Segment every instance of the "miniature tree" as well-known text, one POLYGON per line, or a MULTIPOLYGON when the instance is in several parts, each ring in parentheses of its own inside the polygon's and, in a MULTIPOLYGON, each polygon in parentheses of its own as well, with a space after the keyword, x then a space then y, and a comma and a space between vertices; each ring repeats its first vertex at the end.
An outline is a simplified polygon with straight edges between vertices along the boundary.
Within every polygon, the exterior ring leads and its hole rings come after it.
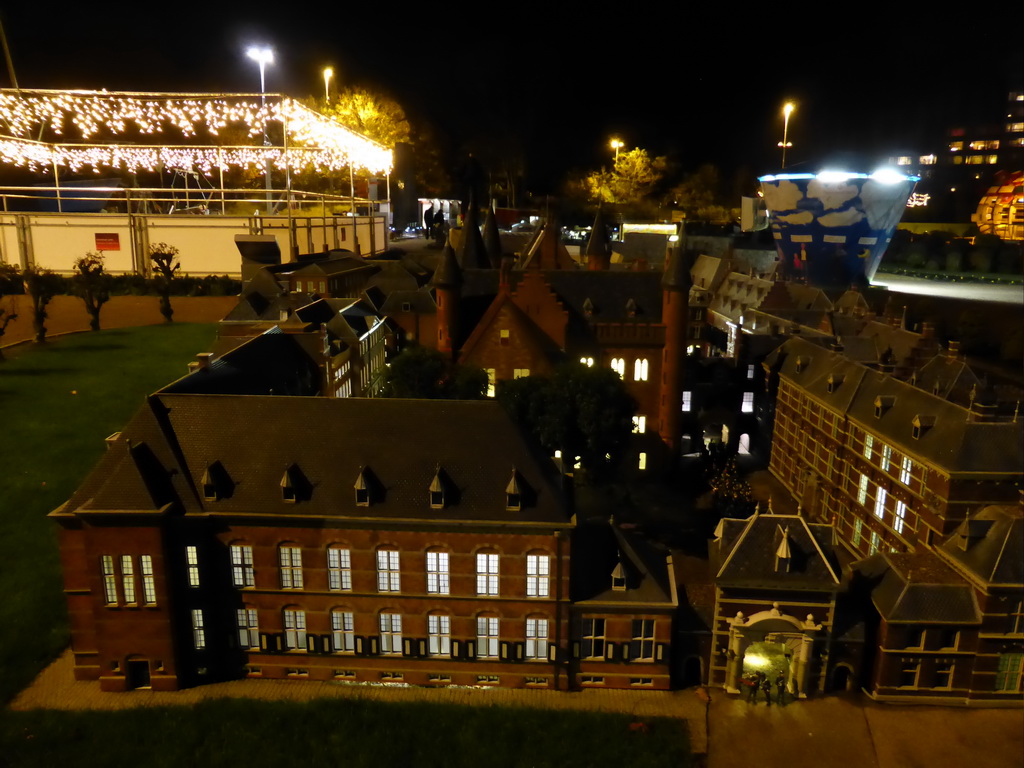
POLYGON ((180 266, 178 259, 178 248, 163 242, 151 245, 149 251, 152 268, 155 274, 154 284, 160 296, 159 309, 168 324, 172 321, 173 311, 170 300, 170 292, 173 279, 180 266))
POLYGON ((62 287, 62 282, 59 276, 48 269, 35 267, 30 267, 24 271, 23 276, 25 292, 29 296, 32 308, 33 329, 35 333, 35 343, 44 343, 47 331, 45 324, 48 315, 46 308, 53 296, 60 292, 62 287))
POLYGON ((754 501, 751 487, 740 475, 735 456, 731 456, 722 466, 720 471, 709 480, 709 485, 713 496, 715 507, 722 516, 737 517, 745 517, 749 515, 753 508, 754 501))
MULTIPOLYGON (((20 276, 13 266, 6 264, 0 264, 0 302, 5 296, 15 293, 17 284, 20 280, 20 276)), ((0 341, 4 336, 7 326, 18 317, 16 299, 9 298, 0 305, 0 341)), ((1 346, 0 348, 0 361, 4 360, 1 346)))
POLYGON ((105 271, 103 254, 95 252, 89 252, 74 262, 75 273, 72 279, 75 287, 75 291, 84 302, 86 310, 90 317, 90 328, 94 331, 100 330, 100 312, 102 307, 109 299, 109 276, 105 271))

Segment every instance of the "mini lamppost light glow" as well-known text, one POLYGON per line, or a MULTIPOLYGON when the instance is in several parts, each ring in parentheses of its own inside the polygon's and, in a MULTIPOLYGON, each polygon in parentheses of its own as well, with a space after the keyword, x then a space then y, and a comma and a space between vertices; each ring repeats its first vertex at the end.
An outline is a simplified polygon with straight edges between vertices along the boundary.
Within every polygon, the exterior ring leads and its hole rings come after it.
MULTIPOLYGON (((272 64, 274 60, 273 51, 268 47, 251 46, 247 51, 247 56, 258 63, 260 76, 261 108, 265 110, 266 105, 265 84, 265 68, 267 64, 272 64)), ((268 154, 265 165, 265 182, 267 202, 267 214, 272 213, 271 161, 268 154)), ((266 129, 266 124, 264 121, 263 136, 264 147, 269 145, 266 129)))
POLYGON ((330 81, 333 76, 334 72, 332 67, 325 67, 323 70, 323 74, 325 90, 325 101, 329 103, 329 85, 330 81))
POLYGON ((792 142, 788 142, 788 124, 791 113, 795 110, 795 106, 791 101, 784 105, 783 111, 784 117, 784 133, 783 140, 777 144, 782 150, 782 169, 785 169, 786 161, 786 149, 792 146, 792 142))
POLYGON ((624 146, 624 142, 616 137, 611 139, 610 143, 610 147, 614 150, 615 154, 615 160, 617 160, 619 154, 619 150, 624 146))

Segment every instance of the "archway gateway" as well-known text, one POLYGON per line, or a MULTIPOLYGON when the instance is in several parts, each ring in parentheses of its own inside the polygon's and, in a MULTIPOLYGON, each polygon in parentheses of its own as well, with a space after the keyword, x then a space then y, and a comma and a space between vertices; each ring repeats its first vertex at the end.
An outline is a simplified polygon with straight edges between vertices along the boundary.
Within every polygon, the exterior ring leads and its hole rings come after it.
POLYGON ((760 612, 749 617, 740 612, 730 621, 728 658, 724 688, 731 693, 739 693, 739 683, 741 675, 749 671, 759 671, 756 666, 767 665, 785 667, 786 687, 791 694, 805 699, 808 688, 811 666, 811 653, 816 636, 823 626, 814 622, 812 614, 802 621, 791 615, 782 614, 776 602, 771 610, 760 612), (748 653, 752 656, 748 662, 747 657, 748 653))

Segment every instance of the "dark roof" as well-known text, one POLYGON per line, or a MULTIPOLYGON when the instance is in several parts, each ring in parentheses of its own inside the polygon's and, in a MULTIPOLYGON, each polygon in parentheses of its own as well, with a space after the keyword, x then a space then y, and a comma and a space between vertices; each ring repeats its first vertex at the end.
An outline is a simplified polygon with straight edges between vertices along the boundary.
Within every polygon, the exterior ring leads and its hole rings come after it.
POLYGON ((572 601, 582 605, 600 604, 604 605, 627 604, 661 605, 674 607, 676 603, 672 585, 674 579, 667 551, 656 548, 640 536, 624 530, 614 525, 598 524, 578 528, 574 536, 572 586, 572 601), (625 578, 625 589, 615 590, 612 583, 613 571, 625 578))
POLYGON ((462 284, 462 269, 459 264, 449 235, 442 252, 439 263, 431 282, 434 287, 455 287, 462 284))
POLYGON ((940 546, 940 553, 982 581, 987 586, 994 585, 1024 587, 1024 506, 994 505, 985 508, 962 523, 954 534, 940 546))
MULTIPOLYGON (((867 570, 885 570, 872 592, 872 601, 882 617, 889 623, 929 623, 980 624, 981 616, 973 588, 949 568, 941 563, 935 555, 926 551, 914 553, 880 553, 874 556, 875 563, 867 564, 867 570)), ((859 571, 863 566, 859 563, 856 567, 859 571)))
POLYGON ((155 487, 187 513, 265 515, 396 521, 412 520, 419 524, 441 522, 570 527, 558 480, 550 460, 526 440, 497 402, 292 397, 185 395, 162 392, 151 397, 71 499, 65 511, 152 507, 155 487), (204 474, 216 462, 229 482, 229 492, 217 501, 205 500, 200 490, 204 474), (376 485, 368 507, 357 506, 353 487, 363 471, 372 473, 376 485), (448 489, 443 509, 431 509, 428 488, 440 468, 448 489), (514 465, 522 492, 522 509, 507 511, 505 491, 514 465), (281 480, 287 470, 295 482, 297 501, 283 499, 281 480), (153 456, 144 469, 130 459, 126 446, 153 456))
POLYGON ((723 519, 716 531, 717 583, 729 586, 803 590, 837 591, 840 584, 840 566, 833 542, 832 526, 809 523, 801 516, 756 513, 746 520, 723 519))

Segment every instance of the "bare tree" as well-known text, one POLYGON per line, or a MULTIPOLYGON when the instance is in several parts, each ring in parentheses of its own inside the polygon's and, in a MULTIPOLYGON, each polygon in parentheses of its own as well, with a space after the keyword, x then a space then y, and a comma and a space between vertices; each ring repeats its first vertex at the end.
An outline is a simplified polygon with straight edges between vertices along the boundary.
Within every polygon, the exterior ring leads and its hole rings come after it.
POLYGON ((63 286, 59 275, 45 268, 31 267, 23 272, 25 292, 29 297, 32 308, 32 319, 36 343, 44 343, 47 330, 45 326, 45 322, 48 316, 46 308, 53 296, 61 292, 63 286))
MULTIPOLYGON (((20 280, 19 272, 12 266, 7 264, 0 264, 0 299, 6 295, 9 297, 0 305, 0 341, 4 336, 7 326, 18 317, 16 300, 9 295, 16 292, 16 287, 20 280)), ((1 347, 0 349, 0 362, 4 359, 1 347)))
POLYGON ((160 297, 160 311, 167 323, 172 322, 173 311, 170 301, 170 290, 174 276, 180 269, 180 263, 178 259, 179 250, 173 246, 163 242, 150 245, 150 260, 155 274, 154 283, 160 297))
POLYGON ((74 262, 75 273, 72 279, 78 296, 83 300, 86 310, 90 317, 90 328, 94 331, 100 330, 100 312, 102 307, 109 299, 109 276, 105 271, 104 258, 101 253, 89 252, 74 262))

